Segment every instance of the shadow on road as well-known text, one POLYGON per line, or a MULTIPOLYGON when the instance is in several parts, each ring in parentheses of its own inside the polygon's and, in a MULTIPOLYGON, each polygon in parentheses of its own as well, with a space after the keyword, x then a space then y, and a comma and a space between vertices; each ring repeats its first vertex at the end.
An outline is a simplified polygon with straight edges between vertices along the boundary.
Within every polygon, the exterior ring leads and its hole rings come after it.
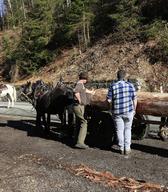
MULTIPOLYGON (((69 132, 68 128, 62 128, 60 123, 54 122, 51 123, 51 130, 49 134, 47 134, 42 130, 37 130, 35 124, 35 120, 8 120, 7 123, 2 122, 1 121, 0 126, 5 126, 27 132, 27 136, 35 137, 39 137, 44 139, 57 141, 67 145, 73 148, 74 144, 74 138, 70 135, 68 134, 69 132)), ((92 135, 94 134, 88 134, 86 141, 89 146, 91 147, 95 147, 104 150, 111 150, 114 152, 118 153, 118 151, 112 150, 111 145, 113 144, 110 141, 111 136, 107 135, 104 137, 100 136, 99 134, 103 134, 103 132, 98 132, 100 133, 98 134, 92 135)), ((168 157, 168 150, 166 149, 156 147, 152 146, 148 146, 143 144, 132 143, 132 149, 138 150, 146 153, 153 154, 163 157, 168 157)))
MULTIPOLYGON (((35 120, 8 120, 0 123, 0 126, 8 126, 9 128, 13 128, 19 130, 27 132, 27 136, 34 137, 39 137, 44 139, 57 141, 67 145, 70 147, 74 148, 77 138, 74 135, 74 130, 70 129, 68 126, 64 127, 61 127, 61 124, 57 122, 51 122, 51 128, 50 132, 46 134, 43 129, 37 129, 35 125, 35 120)), ((93 131, 90 130, 88 134, 86 139, 86 143, 89 144, 90 147, 95 147, 104 150, 111 150, 112 140, 112 135, 111 134, 107 134, 107 130, 104 128, 103 130, 96 126, 99 130, 96 129, 93 131)), ((88 125, 90 126, 94 125, 92 124, 88 125)))
POLYGON ((132 145, 132 149, 133 149, 147 153, 153 154, 156 155, 163 157, 168 157, 168 150, 166 149, 156 147, 152 146, 149 146, 142 144, 133 143, 132 145))
POLYGON ((1 106, 0 104, 0 109, 8 109, 8 107, 6 106, 1 106))
POLYGON ((1 121, 0 126, 8 126, 9 128, 13 128, 19 130, 27 132, 27 136, 34 137, 39 137, 44 139, 58 141, 63 143, 71 147, 73 146, 73 142, 71 138, 69 136, 68 138, 67 130, 64 128, 62 128, 60 123, 54 122, 51 123, 51 128, 50 132, 46 134, 43 129, 37 129, 35 125, 36 121, 34 120, 9 120, 6 122, 2 122, 1 121))

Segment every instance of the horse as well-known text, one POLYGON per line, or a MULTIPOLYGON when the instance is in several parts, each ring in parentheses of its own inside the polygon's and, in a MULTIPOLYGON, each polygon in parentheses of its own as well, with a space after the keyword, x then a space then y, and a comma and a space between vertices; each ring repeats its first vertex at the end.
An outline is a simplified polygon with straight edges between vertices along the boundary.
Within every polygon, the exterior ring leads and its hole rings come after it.
POLYGON ((8 103, 7 108, 14 107, 14 102, 16 102, 17 98, 16 90, 14 86, 13 85, 5 84, 0 84, 0 98, 5 97, 7 97, 8 101, 8 103))
POLYGON ((31 81, 27 81, 27 83, 22 85, 21 84, 20 91, 19 89, 17 96, 18 94, 18 99, 21 101, 28 102, 32 104, 32 97, 31 99, 32 91, 32 85, 31 81))
POLYGON ((38 96, 43 94, 45 92, 51 89, 49 85, 45 83, 41 80, 37 80, 36 82, 32 83, 31 81, 27 81, 27 83, 21 86, 20 92, 19 96, 20 95, 21 100, 22 100, 26 101, 25 100, 33 105, 33 108, 36 104, 36 100, 38 96))
POLYGON ((35 110, 36 108, 36 128, 41 128, 41 117, 43 120, 44 127, 44 131, 45 131, 48 133, 50 129, 50 115, 53 114, 58 114, 61 121, 61 124, 64 120, 64 115, 66 107, 71 105, 72 103, 73 105, 73 89, 69 88, 71 87, 62 86, 58 87, 57 86, 51 90, 46 92, 42 95, 37 98, 36 103, 35 110), (46 122, 45 114, 47 114, 47 120, 46 122))

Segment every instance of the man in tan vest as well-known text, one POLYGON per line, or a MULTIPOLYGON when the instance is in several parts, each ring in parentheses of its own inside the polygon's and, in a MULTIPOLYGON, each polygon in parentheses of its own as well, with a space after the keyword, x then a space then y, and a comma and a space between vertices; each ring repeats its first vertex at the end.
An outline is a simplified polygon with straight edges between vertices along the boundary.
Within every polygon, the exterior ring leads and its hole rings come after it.
POLYGON ((80 149, 84 149, 88 148, 88 145, 85 144, 85 140, 87 133, 87 121, 84 117, 85 106, 90 103, 88 103, 87 93, 94 93, 94 91, 89 90, 85 88, 84 84, 86 83, 88 79, 88 75, 87 72, 81 72, 79 75, 79 79, 74 89, 75 101, 73 108, 74 114, 75 112, 76 119, 78 123, 79 127, 79 133, 77 138, 77 142, 75 146, 75 147, 80 149))

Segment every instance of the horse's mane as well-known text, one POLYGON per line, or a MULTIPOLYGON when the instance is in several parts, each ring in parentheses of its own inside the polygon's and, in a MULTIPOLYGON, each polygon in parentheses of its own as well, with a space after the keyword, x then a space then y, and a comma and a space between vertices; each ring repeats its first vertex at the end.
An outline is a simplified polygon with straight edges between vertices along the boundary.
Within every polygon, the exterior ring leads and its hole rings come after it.
POLYGON ((6 85, 1 83, 0 85, 0 89, 7 89, 7 86, 6 85))
POLYGON ((73 89, 69 87, 64 84, 60 85, 62 86, 55 86, 50 92, 48 96, 52 99, 54 99, 60 96, 64 96, 69 92, 71 92, 72 94, 73 90, 73 89))

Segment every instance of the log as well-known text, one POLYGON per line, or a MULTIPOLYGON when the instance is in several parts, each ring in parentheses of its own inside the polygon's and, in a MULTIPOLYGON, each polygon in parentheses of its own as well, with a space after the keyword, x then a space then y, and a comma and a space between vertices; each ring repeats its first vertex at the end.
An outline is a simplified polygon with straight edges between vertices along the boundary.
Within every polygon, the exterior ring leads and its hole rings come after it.
MULTIPOLYGON (((138 102, 136 112, 138 114, 148 115, 159 116, 168 116, 168 93, 164 93, 148 92, 137 92, 137 96, 138 102)), ((102 110, 108 110, 110 109, 110 105, 109 104, 106 100, 107 92, 109 90, 105 89, 96 89, 94 94, 90 95, 90 105, 93 106, 100 108, 102 110)))
POLYGON ((168 93, 164 93, 148 92, 139 92, 137 93, 138 99, 138 103, 136 112, 139 114, 149 115, 158 116, 168 116, 168 93))

